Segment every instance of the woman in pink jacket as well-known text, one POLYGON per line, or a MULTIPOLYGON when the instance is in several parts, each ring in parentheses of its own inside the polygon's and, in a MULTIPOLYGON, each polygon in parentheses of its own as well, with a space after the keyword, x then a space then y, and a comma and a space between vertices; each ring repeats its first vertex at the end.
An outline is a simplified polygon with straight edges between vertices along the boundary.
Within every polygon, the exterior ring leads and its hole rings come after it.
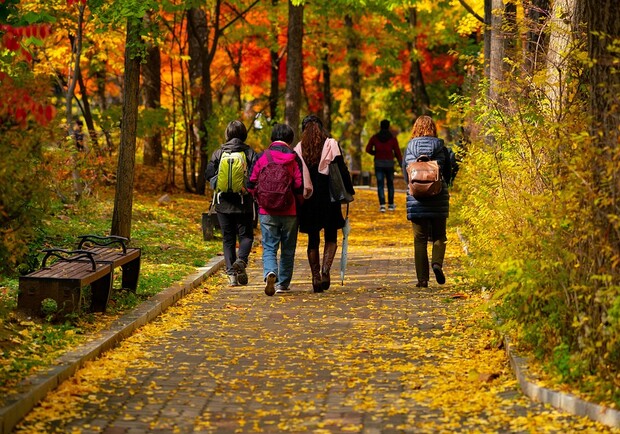
POLYGON ((302 200, 303 186, 301 160, 291 147, 294 137, 294 131, 286 124, 276 124, 273 128, 271 138, 272 142, 268 149, 259 155, 249 173, 248 189, 255 198, 259 206, 259 219, 262 236, 264 278, 266 283, 265 290, 266 295, 272 296, 277 292, 288 291, 292 279, 298 228, 297 213, 297 203, 302 200), (278 248, 280 248, 280 260, 278 261, 278 248))

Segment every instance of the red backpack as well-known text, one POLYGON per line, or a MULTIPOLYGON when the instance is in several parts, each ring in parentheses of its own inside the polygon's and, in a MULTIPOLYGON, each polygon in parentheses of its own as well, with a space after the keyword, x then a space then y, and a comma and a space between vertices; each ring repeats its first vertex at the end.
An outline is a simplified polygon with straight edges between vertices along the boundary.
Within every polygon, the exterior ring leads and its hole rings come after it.
POLYGON ((294 196, 292 191, 293 181, 293 176, 285 165, 275 162, 272 157, 269 149, 264 152, 269 162, 260 170, 257 181, 257 201, 260 207, 268 211, 283 211, 288 209, 294 201, 294 196))

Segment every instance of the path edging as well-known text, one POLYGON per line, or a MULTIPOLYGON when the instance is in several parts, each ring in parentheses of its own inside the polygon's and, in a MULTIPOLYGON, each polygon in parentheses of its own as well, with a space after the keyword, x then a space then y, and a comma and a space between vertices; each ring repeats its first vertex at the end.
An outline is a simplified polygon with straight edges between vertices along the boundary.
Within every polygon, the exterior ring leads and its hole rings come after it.
POLYGON ((555 391, 538 385, 534 383, 529 374, 527 366, 527 359, 516 355, 511 347, 509 339, 505 337, 504 342, 506 350, 511 366, 520 386, 522 392, 532 400, 552 405, 554 407, 578 416, 585 416, 593 420, 611 427, 620 427, 620 411, 601 406, 584 400, 574 395, 555 391))
POLYGON ((205 267, 199 267, 195 273, 189 276, 183 281, 168 288, 140 304, 136 309, 123 315, 113 322, 109 329, 100 332, 99 337, 59 357, 53 366, 47 372, 29 377, 20 382, 17 388, 24 391, 10 398, 7 403, 0 410, 0 434, 8 434, 31 409, 51 391, 71 376, 88 361, 95 359, 105 352, 113 348, 139 328, 151 321, 175 303, 201 284, 223 266, 224 260, 220 256, 211 259, 205 267))

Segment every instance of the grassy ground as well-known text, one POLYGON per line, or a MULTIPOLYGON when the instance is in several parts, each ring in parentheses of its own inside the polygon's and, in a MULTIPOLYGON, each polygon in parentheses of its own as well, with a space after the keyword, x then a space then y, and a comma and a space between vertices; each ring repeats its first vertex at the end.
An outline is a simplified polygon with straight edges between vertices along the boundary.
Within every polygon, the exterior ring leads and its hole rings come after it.
MULTIPOLYGON (((56 318, 52 314, 47 318, 26 317, 15 310, 17 297, 18 279, 14 277, 0 276, 0 396, 4 396, 7 389, 11 389, 28 375, 45 366, 63 352, 76 345, 88 340, 96 332, 104 328, 122 313, 134 307, 141 301, 159 292, 193 272, 221 251, 221 240, 203 241, 201 225, 201 217, 210 205, 207 197, 182 193, 169 193, 170 201, 161 205, 158 200, 163 194, 158 192, 135 193, 134 197, 131 241, 130 246, 142 248, 141 272, 136 294, 120 290, 119 282, 115 282, 115 289, 105 314, 84 313, 56 318)), ((102 188, 76 205, 58 207, 45 223, 45 241, 43 247, 58 247, 67 248, 75 245, 75 236, 83 234, 109 234, 113 207, 113 190, 102 188)))

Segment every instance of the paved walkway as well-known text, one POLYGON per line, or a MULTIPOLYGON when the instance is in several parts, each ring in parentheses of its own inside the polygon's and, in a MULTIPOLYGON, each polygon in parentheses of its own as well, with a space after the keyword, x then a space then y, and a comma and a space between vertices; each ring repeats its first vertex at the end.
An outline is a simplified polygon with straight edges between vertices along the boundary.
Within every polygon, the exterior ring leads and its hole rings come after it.
POLYGON ((332 289, 322 294, 312 294, 305 253, 305 236, 300 236, 292 292, 272 297, 264 295, 260 266, 260 248, 255 251, 249 273, 249 286, 229 288, 220 273, 98 360, 90 363, 52 393, 16 428, 15 432, 151 433, 279 433, 283 432, 336 433, 551 432, 604 432, 606 428, 528 401, 520 394, 504 352, 493 332, 472 325, 483 316, 474 298, 457 298, 460 245, 452 232, 446 267, 448 284, 424 289, 414 288, 412 231, 404 216, 404 198, 399 195, 399 209, 394 213, 379 214, 373 193, 361 191, 354 203, 347 275, 343 287, 338 280, 339 260, 334 264, 332 289))

